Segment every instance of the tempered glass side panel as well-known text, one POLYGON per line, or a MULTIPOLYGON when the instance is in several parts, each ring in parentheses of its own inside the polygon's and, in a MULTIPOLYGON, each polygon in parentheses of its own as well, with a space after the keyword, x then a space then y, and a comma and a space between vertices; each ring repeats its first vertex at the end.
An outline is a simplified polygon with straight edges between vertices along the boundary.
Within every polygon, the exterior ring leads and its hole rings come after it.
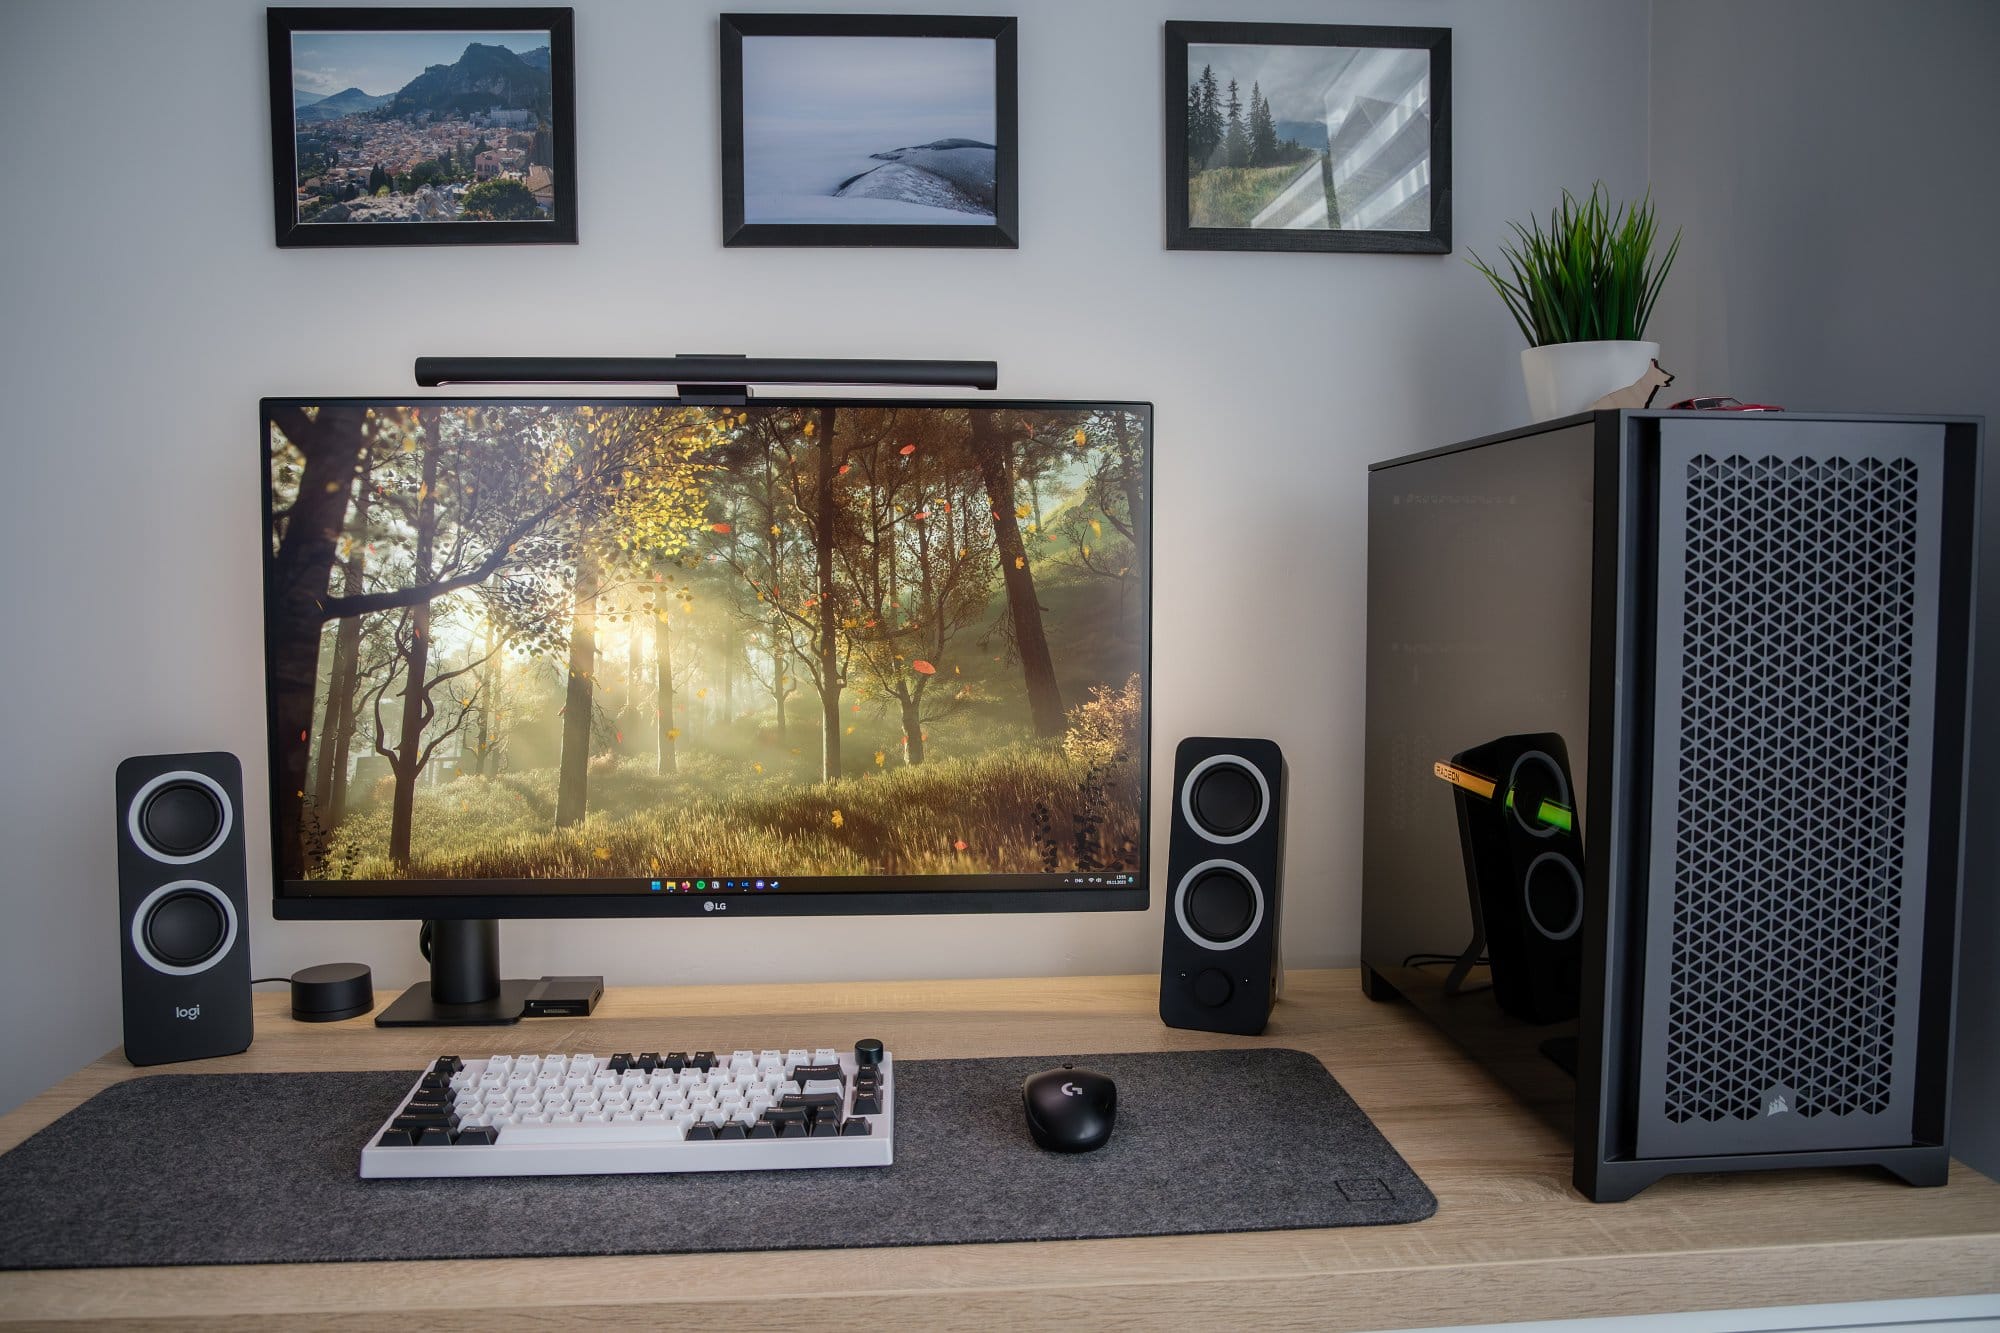
POLYGON ((1529 1098, 1567 1116, 1576 1022, 1530 1023, 1500 1012, 1486 967, 1475 967, 1452 993, 1444 987, 1451 965, 1473 939, 1474 923, 1452 786, 1434 775, 1434 763, 1506 736, 1553 732, 1565 742, 1576 830, 1585 828, 1588 744, 1593 425, 1584 422, 1377 469, 1371 473, 1369 495, 1367 697, 1365 744, 1363 958, 1375 971, 1529 1098))

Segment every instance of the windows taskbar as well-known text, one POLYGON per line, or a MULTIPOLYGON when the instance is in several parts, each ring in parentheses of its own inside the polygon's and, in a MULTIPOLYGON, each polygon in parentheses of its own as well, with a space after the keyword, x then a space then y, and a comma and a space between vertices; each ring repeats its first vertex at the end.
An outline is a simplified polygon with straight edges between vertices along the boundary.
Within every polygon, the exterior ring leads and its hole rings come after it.
POLYGON ((446 897, 487 895, 550 896, 686 896, 798 894, 936 893, 1014 891, 1065 891, 1134 888, 1142 882, 1137 874, 1121 870, 1081 870, 1023 874, 869 875, 825 876, 706 874, 675 877, 473 880, 428 879, 380 880, 284 880, 282 897, 446 897))

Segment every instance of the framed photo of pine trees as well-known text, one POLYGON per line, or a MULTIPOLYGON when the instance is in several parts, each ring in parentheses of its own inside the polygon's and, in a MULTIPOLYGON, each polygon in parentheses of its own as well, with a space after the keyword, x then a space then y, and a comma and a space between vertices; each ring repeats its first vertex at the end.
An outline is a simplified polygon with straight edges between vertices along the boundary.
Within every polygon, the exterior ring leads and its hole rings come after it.
POLYGON ((1450 253, 1450 29, 1440 28, 1217 22, 1166 23, 1167 247, 1171 249, 1450 253))

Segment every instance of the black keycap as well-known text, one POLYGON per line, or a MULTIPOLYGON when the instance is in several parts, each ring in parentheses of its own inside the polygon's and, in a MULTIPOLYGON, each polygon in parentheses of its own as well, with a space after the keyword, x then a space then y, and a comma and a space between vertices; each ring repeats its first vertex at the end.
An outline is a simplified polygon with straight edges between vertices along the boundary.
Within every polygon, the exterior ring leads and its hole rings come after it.
POLYGON ((455 1145, 491 1145, 497 1141, 498 1131, 494 1126, 474 1126, 461 1129, 454 1138, 455 1145))
POLYGON ((419 1086, 421 1090, 447 1092, 451 1091, 451 1083, 448 1075, 433 1073, 426 1073, 421 1080, 419 1086))
POLYGON ((802 1085, 806 1082, 820 1080, 845 1082, 844 1070, 837 1064, 829 1065, 805 1065, 797 1066, 791 1076, 791 1080, 802 1085))
POLYGON ((810 1137, 837 1137, 839 1133, 836 1115, 828 1115, 815 1118, 810 1137))
POLYGON ((416 1141, 416 1146, 450 1146, 452 1142, 451 1130, 441 1126, 435 1126, 422 1130, 416 1141))
POLYGON ((697 1122, 689 1127, 686 1136, 686 1140, 691 1142, 700 1141, 714 1141, 716 1137, 715 1127, 705 1122, 697 1122))
POLYGON ((649 1052, 640 1054, 636 1063, 638 1068, 644 1072, 652 1073, 660 1066, 660 1057, 658 1053, 649 1052))
POLYGON ((687 1055, 683 1052, 670 1052, 665 1056, 664 1065, 670 1072, 679 1073, 687 1064, 687 1055))
POLYGON ((779 1106, 783 1108, 800 1108, 812 1113, 824 1108, 838 1111, 843 1098, 837 1093, 787 1093, 780 1096, 779 1106))
POLYGON ((856 1116, 846 1119, 841 1126, 840 1133, 843 1137, 872 1135, 872 1125, 867 1119, 856 1116))
POLYGON ((705 1072, 713 1068, 717 1062, 715 1052, 711 1051, 695 1051, 690 1061, 696 1069, 705 1072))
POLYGON ((408 1130, 399 1128, 392 1128, 383 1132, 377 1145, 381 1147, 412 1146, 414 1141, 411 1134, 408 1130))
POLYGON ((434 1096, 413 1097, 404 1107, 401 1114, 414 1115, 442 1115, 450 1112, 455 1102, 434 1096))
POLYGON ((612 1055, 607 1066, 609 1072, 615 1074, 622 1074, 632 1065, 632 1056, 628 1053, 620 1053, 612 1055))
POLYGON ((807 1131, 804 1123, 788 1122, 778 1126, 778 1138, 785 1139, 802 1138, 807 1137, 807 1131))
POLYGON ((858 1116, 880 1114, 883 1108, 880 1093, 874 1090, 864 1091, 857 1088, 852 1108, 853 1113, 858 1116))
POLYGON ((440 1056, 434 1063, 430 1072, 448 1077, 464 1070, 464 1063, 461 1058, 454 1055, 440 1056))
POLYGON ((414 1135, 433 1128, 440 1128, 448 1131, 458 1126, 456 1116, 444 1115, 399 1115, 392 1122, 392 1128, 409 1131, 414 1135))
POLYGON ((745 1140, 748 1136, 746 1127, 733 1121, 720 1127, 717 1136, 718 1140, 745 1140))
POLYGON ((864 1069, 879 1065, 885 1049, 880 1039, 866 1038, 857 1041, 854 1048, 857 1064, 864 1069))
POLYGON ((748 1138, 753 1139, 775 1139, 777 1135, 777 1127, 767 1121, 760 1121, 749 1128, 748 1138))

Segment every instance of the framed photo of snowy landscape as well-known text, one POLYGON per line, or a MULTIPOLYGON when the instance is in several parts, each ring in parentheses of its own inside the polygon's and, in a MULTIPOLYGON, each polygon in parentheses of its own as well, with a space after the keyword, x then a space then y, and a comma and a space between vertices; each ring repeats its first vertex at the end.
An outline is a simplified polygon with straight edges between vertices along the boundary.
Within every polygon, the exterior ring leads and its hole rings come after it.
POLYGON ((543 243, 576 242, 573 11, 567 8, 423 8, 274 8, 267 11, 276 234, 279 247, 543 243))
POLYGON ((724 241, 729 246, 852 246, 1017 247, 1016 24, 1014 18, 799 14, 723 14, 721 20, 724 241))
POLYGON ((1172 249, 1449 253, 1451 248, 1450 29, 1436 28, 1214 22, 1166 23, 1167 248, 1172 249))

